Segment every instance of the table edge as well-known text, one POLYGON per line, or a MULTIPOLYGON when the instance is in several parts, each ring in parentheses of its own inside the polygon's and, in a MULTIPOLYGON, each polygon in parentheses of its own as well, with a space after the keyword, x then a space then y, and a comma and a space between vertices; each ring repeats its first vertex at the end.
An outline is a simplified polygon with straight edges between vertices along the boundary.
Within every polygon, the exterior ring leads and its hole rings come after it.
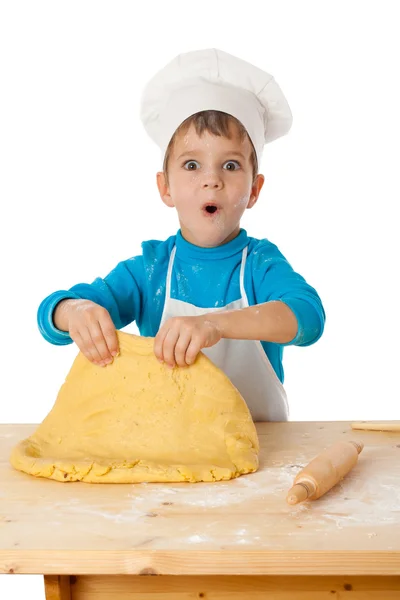
POLYGON ((377 576, 388 575, 400 575, 400 551, 283 551, 231 551, 227 550, 221 551, 171 551, 98 551, 94 550, 76 551, 63 551, 11 550, 0 552, 0 574, 33 574, 106 575, 116 574, 125 575, 298 575, 371 575, 377 576))

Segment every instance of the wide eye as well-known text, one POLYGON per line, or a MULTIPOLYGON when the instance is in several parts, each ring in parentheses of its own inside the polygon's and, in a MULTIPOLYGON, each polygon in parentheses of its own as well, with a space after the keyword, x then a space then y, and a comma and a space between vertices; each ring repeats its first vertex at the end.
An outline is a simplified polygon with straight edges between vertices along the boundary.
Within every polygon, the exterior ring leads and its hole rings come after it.
POLYGON ((195 170, 198 168, 199 164, 197 161, 191 160, 189 161, 188 161, 183 165, 186 170, 195 170))
POLYGON ((232 161, 227 161, 224 165, 224 169, 226 166, 226 170, 235 171, 239 169, 240 169, 240 164, 236 161, 234 161, 230 160, 232 161))

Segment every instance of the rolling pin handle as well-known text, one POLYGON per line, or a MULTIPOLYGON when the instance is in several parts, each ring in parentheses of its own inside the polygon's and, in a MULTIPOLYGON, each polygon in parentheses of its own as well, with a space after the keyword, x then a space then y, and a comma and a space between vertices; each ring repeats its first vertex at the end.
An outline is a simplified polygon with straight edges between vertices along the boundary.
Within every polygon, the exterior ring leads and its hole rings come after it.
POLYGON ((292 505, 296 504, 305 500, 309 497, 310 493, 310 489, 308 488, 307 484, 303 482, 299 482, 294 485, 289 491, 287 496, 287 500, 288 504, 292 505))
POLYGON ((358 454, 360 454, 364 447, 364 446, 363 442, 359 442, 351 441, 350 443, 354 445, 356 447, 358 454))

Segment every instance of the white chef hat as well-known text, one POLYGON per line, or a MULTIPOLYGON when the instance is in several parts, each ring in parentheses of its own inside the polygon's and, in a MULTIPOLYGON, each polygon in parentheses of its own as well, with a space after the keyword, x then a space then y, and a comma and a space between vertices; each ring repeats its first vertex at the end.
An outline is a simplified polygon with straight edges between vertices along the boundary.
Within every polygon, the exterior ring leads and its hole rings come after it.
POLYGON ((145 87, 141 99, 140 116, 147 133, 160 148, 164 157, 168 145, 174 133, 181 123, 190 116, 198 112, 208 110, 217 110, 230 114, 239 120, 245 128, 254 146, 259 164, 264 145, 286 134, 292 125, 292 113, 285 97, 272 75, 245 61, 218 49, 206 49, 180 54, 154 75, 145 87))

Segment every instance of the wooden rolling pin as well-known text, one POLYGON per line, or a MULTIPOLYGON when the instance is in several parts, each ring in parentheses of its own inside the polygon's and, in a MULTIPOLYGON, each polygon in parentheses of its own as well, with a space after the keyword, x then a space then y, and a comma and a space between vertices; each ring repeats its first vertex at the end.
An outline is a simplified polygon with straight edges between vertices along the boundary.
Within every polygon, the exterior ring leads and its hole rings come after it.
POLYGON ((363 422, 355 422, 351 424, 352 429, 363 430, 383 431, 394 432, 400 432, 400 422, 367 422, 361 421, 363 422))
POLYGON ((349 442, 340 441, 327 449, 314 458, 309 464, 298 473, 294 480, 294 485, 289 491, 287 497, 287 502, 292 505, 299 503, 307 499, 314 500, 319 498, 340 481, 354 466, 357 462, 359 453, 361 452, 364 446, 362 442, 347 441, 349 442))

